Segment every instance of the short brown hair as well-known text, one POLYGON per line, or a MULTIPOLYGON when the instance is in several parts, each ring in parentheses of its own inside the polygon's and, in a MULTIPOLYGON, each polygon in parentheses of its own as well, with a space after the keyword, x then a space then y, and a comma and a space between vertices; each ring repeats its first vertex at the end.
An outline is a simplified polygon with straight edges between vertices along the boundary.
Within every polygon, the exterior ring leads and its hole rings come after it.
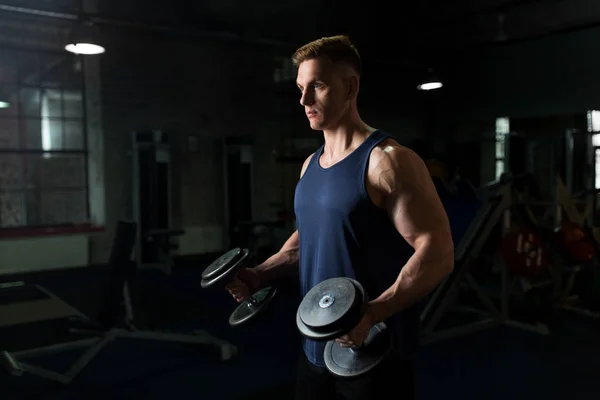
POLYGON ((343 35, 336 35, 338 36, 325 37, 315 40, 298 48, 292 57, 293 64, 297 67, 304 61, 317 58, 323 56, 329 57, 333 63, 343 62, 348 64, 355 69, 359 76, 362 74, 362 65, 360 56, 356 48, 347 36, 343 35))

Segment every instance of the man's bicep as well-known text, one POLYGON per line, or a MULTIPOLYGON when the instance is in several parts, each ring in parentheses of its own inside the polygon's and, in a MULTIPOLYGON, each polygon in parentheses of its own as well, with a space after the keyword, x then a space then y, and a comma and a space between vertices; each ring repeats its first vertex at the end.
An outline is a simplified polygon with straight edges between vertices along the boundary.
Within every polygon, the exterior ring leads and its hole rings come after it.
POLYGON ((427 238, 441 244, 451 244, 451 237, 448 218, 425 164, 419 157, 415 155, 404 162, 404 167, 396 171, 395 181, 397 182, 395 189, 390 195, 387 203, 390 217, 400 234, 414 247, 427 238))

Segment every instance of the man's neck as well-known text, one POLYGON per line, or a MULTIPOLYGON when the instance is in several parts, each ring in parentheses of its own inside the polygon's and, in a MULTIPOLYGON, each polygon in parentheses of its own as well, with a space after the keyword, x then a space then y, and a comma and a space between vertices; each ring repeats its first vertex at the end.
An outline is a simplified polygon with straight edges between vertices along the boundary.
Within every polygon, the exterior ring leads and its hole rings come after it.
POLYGON ((335 129, 323 131, 325 144, 324 148, 324 152, 327 157, 333 160, 344 156, 359 146, 375 129, 369 126, 365 123, 361 121, 354 123, 341 125, 335 129))

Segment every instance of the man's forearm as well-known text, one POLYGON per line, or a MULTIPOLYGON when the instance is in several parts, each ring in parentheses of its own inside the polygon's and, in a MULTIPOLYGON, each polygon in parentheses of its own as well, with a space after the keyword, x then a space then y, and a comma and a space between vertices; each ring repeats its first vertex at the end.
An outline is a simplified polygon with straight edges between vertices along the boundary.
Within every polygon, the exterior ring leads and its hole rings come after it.
POLYGON ((402 269, 395 283, 378 297, 370 302, 369 313, 374 323, 381 322, 416 303, 426 296, 452 271, 454 263, 454 254, 453 249, 442 251, 436 251, 431 244, 421 246, 413 255, 402 269))
POLYGON ((295 248, 294 249, 282 250, 267 259, 263 263, 256 267, 260 274, 260 278, 263 285, 268 285, 275 281, 285 277, 296 275, 298 274, 299 266, 299 250, 295 248))

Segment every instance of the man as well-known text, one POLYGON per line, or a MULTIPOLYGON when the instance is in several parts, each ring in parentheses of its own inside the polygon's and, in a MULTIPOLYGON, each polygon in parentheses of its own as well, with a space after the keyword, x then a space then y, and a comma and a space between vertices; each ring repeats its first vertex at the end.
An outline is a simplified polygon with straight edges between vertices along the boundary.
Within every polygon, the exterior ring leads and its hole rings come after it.
POLYGON ((304 162, 295 195, 295 210, 298 228, 278 252, 254 269, 243 270, 228 287, 235 299, 241 301, 259 288, 289 274, 299 274, 302 297, 318 283, 330 278, 344 276, 356 279, 365 287, 370 299, 364 318, 350 333, 337 339, 343 346, 359 346, 366 338, 371 326, 384 321, 394 333, 395 347, 393 356, 366 375, 352 379, 336 378, 326 370, 323 357, 324 344, 305 339, 303 345, 304 353, 298 369, 297 394, 298 399, 378 399, 390 396, 395 399, 409 399, 413 397, 413 363, 419 335, 419 302, 453 269, 454 249, 448 219, 424 162, 411 150, 401 145, 386 133, 363 122, 357 109, 361 72, 360 57, 354 45, 344 35, 318 39, 299 48, 292 58, 298 69, 297 83, 301 96, 300 100, 312 129, 323 132, 324 144, 304 162))

